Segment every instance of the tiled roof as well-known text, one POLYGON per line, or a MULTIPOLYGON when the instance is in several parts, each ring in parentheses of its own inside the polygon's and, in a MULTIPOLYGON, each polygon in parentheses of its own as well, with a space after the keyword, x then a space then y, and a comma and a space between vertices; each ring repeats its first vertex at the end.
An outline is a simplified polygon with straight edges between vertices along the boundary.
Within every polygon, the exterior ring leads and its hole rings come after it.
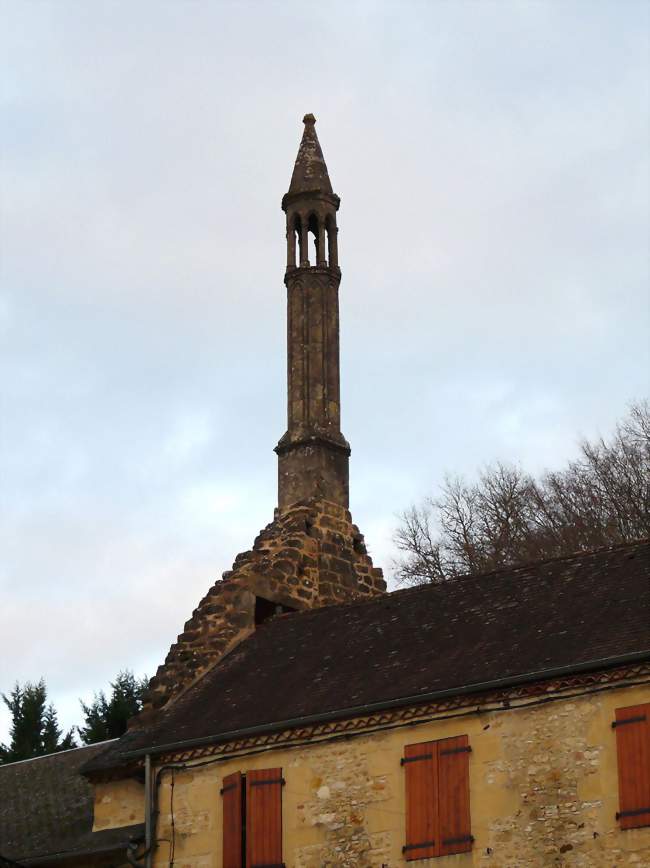
POLYGON ((106 742, 20 762, 0 766, 0 852, 6 860, 14 860, 26 865, 45 864, 60 858, 125 848, 130 836, 142 831, 142 825, 93 833, 93 788, 79 772, 82 765, 106 749, 106 742))
POLYGON ((539 680, 557 669, 606 668, 625 655, 650 655, 650 543, 646 541, 461 579, 403 590, 369 600, 279 616, 264 624, 165 710, 161 710, 147 728, 130 732, 87 766, 90 771, 121 764, 125 753, 194 739, 223 739, 235 731, 262 725, 284 727, 287 721, 322 716, 366 706, 413 701, 436 692, 458 693, 504 679, 539 680))

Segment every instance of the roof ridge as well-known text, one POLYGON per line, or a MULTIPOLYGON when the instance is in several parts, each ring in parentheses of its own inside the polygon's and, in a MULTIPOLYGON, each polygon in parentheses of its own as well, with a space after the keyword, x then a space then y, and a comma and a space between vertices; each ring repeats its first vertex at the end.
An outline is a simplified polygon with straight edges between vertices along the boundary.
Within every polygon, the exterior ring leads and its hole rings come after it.
POLYGON ((582 551, 578 551, 571 554, 557 555, 539 560, 527 561, 513 565, 500 567, 492 570, 476 574, 468 573, 435 582, 429 581, 406 587, 368 598, 361 598, 329 604, 309 609, 298 610, 284 613, 273 618, 268 623, 276 623, 282 619, 311 615, 332 609, 351 608, 363 606, 379 605, 397 597, 420 593, 427 589, 434 587, 442 588, 446 586, 453 587, 456 582, 464 582, 477 581, 504 574, 525 571, 535 567, 540 567, 550 563, 583 559, 606 552, 612 552, 622 549, 641 546, 650 543, 650 538, 643 537, 636 540, 629 541, 582 551))
POLYGON ((85 750, 114 742, 119 740, 119 738, 113 738, 85 745, 80 745, 60 751, 55 751, 45 754, 14 761, 9 763, 0 763, 0 771, 4 768, 11 767, 21 764, 58 756, 65 755, 77 751, 85 750))
POLYGON ((600 546, 592 549, 579 550, 570 554, 557 555, 537 560, 524 561, 509 566, 499 567, 492 570, 476 574, 464 574, 452 580, 478 579, 507 572, 515 572, 556 562, 587 558, 591 556, 621 549, 650 543, 650 538, 643 537, 638 539, 607 545, 600 546))

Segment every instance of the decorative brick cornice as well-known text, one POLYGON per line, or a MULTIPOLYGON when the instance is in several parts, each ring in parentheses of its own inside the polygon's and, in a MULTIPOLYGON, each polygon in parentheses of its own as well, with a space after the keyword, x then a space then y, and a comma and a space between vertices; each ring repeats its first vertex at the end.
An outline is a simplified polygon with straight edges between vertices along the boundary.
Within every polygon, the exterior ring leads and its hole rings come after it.
POLYGON ((420 704, 412 704, 345 719, 313 723, 307 726, 300 726, 219 742, 156 754, 156 762, 182 762, 212 756, 226 756, 259 749, 277 749, 315 742, 335 736, 346 736, 370 734, 375 731, 411 724, 423 723, 432 719, 456 716, 468 713, 513 710, 531 703, 531 701, 558 700, 567 695, 586 694, 608 688, 612 689, 650 679, 650 661, 601 671, 569 675, 544 681, 539 681, 484 693, 458 695, 420 704))

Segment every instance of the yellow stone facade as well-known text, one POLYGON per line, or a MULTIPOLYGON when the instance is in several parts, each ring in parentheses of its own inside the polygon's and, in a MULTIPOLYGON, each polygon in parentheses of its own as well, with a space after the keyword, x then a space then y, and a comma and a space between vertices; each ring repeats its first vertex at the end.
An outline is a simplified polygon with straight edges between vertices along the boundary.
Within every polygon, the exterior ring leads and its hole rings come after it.
POLYGON ((127 779, 116 782, 104 783, 96 783, 94 789, 94 817, 93 832, 101 831, 111 828, 129 826, 144 822, 144 785, 135 779, 127 779))
MULTIPOLYGON (((283 792, 283 857, 287 868, 323 868, 327 866, 394 868, 408 864, 461 868, 546 868, 550 866, 650 866, 650 827, 621 832, 615 817, 618 806, 616 735, 611 726, 616 709, 650 701, 650 687, 638 682, 603 688, 569 690, 477 709, 467 707, 441 717, 348 735, 325 736, 281 749, 257 749, 238 756, 216 755, 186 762, 186 769, 165 770, 160 777, 154 868, 169 866, 173 848, 174 868, 221 868, 222 801, 219 792, 225 774, 280 766, 286 782, 283 792), (473 850, 469 853, 406 863, 402 854, 405 834, 405 787, 401 759, 405 745, 460 735, 467 734, 471 745, 470 786, 473 850)), ((95 829, 143 820, 144 791, 141 783, 120 781, 96 785, 95 829)))

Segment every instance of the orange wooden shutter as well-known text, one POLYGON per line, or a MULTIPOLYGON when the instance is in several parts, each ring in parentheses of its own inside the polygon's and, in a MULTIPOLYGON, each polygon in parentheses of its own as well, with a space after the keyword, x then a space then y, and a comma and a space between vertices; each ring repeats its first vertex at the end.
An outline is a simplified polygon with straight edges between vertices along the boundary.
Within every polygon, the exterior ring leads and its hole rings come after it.
POLYGON ((221 793, 223 797, 223 868, 241 868, 242 864, 242 775, 237 772, 224 777, 221 793))
POLYGON ((650 825, 650 703, 615 710, 614 728, 616 733, 619 792, 619 811, 617 815, 621 829, 630 829, 650 825))
POLYGON ((438 806, 440 843, 438 852, 441 856, 471 851, 473 839, 471 833, 469 791, 469 757, 471 749, 466 735, 438 741, 438 806))
POLYGON ((409 861, 431 857, 437 855, 438 835, 435 795, 437 787, 437 748, 435 742, 406 745, 402 762, 405 772, 406 796, 406 843, 403 849, 405 859, 409 861))
POLYGON ((283 868, 282 855, 282 787, 284 782, 281 768, 249 771, 246 777, 246 804, 247 822, 246 829, 247 849, 246 868, 283 868))

